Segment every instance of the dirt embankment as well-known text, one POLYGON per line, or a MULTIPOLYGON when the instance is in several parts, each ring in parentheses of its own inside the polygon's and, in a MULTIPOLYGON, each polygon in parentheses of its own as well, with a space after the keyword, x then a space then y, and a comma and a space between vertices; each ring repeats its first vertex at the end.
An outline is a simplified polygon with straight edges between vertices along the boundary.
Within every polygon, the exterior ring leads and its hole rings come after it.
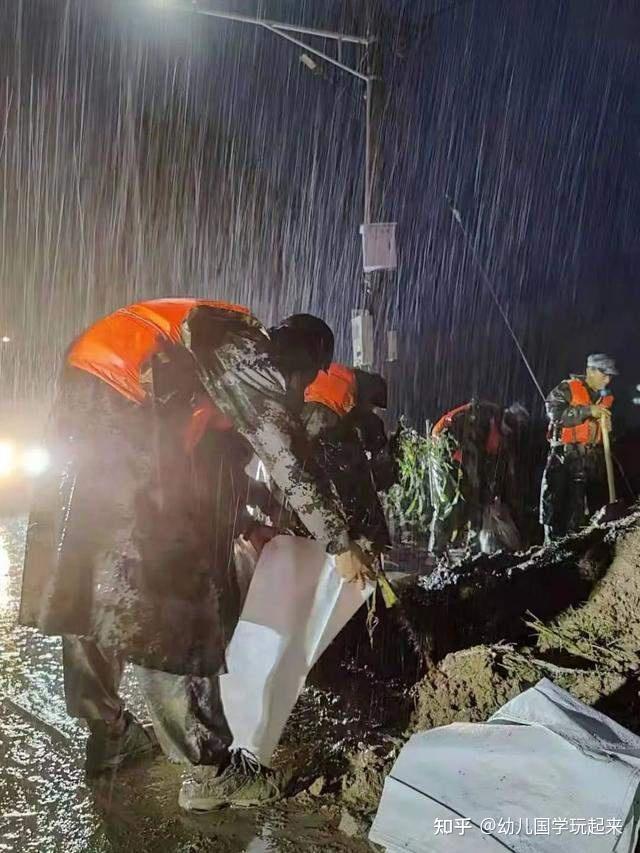
POLYGON ((297 708, 281 749, 281 762, 301 766, 298 797, 309 797, 346 808, 357 818, 376 810, 385 776, 403 742, 414 731, 458 721, 483 721, 512 697, 545 676, 628 727, 640 729, 639 677, 640 673, 640 511, 619 522, 590 529, 551 548, 535 549, 514 561, 513 556, 479 557, 461 566, 440 569, 429 578, 415 579, 403 586, 401 610, 383 615, 371 648, 362 620, 356 620, 329 652, 313 677, 316 687, 308 690, 297 708))

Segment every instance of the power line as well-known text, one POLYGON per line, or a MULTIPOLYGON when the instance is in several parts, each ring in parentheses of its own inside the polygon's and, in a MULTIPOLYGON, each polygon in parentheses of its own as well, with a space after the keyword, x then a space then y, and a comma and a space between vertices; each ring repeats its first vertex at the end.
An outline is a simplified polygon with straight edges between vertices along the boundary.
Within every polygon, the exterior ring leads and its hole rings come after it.
POLYGON ((522 346, 500 301, 488 275, 470 239, 467 231, 464 225, 459 211, 453 204, 451 200, 447 196, 447 201, 449 205, 453 218, 459 226, 465 240, 466 244, 470 250, 480 272, 482 278, 490 293, 499 312, 502 317, 524 363, 543 401, 547 400, 545 395, 529 362, 522 346))

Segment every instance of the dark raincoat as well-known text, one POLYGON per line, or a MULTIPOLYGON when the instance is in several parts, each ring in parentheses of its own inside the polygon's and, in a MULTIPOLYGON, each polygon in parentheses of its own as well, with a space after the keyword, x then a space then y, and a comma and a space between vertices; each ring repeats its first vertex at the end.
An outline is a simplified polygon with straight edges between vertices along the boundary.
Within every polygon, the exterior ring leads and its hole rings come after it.
POLYGON ((433 436, 449 442, 442 447, 440 457, 435 455, 431 464, 430 481, 434 512, 432 517, 430 549, 438 555, 453 542, 464 545, 458 535, 468 527, 469 544, 473 544, 483 525, 485 511, 497 498, 510 506, 517 489, 515 462, 515 447, 502 428, 503 408, 493 403, 480 401, 463 405, 443 416, 434 427, 433 436))
POLYGON ((541 485, 540 514, 540 523, 544 525, 550 538, 555 539, 577 531, 586 524, 589 517, 609 501, 603 447, 597 423, 591 416, 591 407, 602 400, 602 396, 587 385, 583 377, 573 375, 571 379, 563 381, 550 392, 546 401, 546 408, 549 421, 549 433, 550 447, 541 485), (577 428, 586 424, 592 425, 591 429, 587 430, 590 440, 582 443, 562 443, 561 434, 568 429, 577 428), (571 380, 581 380, 585 395, 590 401, 585 404, 577 404, 572 401, 571 380))
POLYGON ((354 407, 349 413, 341 417, 322 403, 306 402, 302 416, 311 444, 312 463, 332 479, 346 512, 351 538, 360 542, 366 551, 372 550, 379 554, 391 545, 388 527, 378 492, 392 486, 393 479, 381 463, 374 467, 373 460, 381 457, 387 442, 382 423, 374 413, 354 407), (384 482, 378 482, 377 471, 384 482))
POLYGON ((149 398, 141 404, 130 401, 94 375, 66 366, 52 414, 51 441, 55 464, 36 497, 28 529, 20 620, 47 633, 81 635, 143 666, 179 674, 212 675, 224 665, 224 650, 238 618, 240 603, 233 560, 233 541, 241 531, 249 481, 243 469, 255 451, 309 532, 335 553, 348 547, 347 523, 335 493, 313 481, 292 449, 303 427, 287 406, 285 382, 272 361, 268 334, 253 318, 199 307, 184 321, 181 343, 169 343, 144 369, 149 398), (234 424, 232 429, 208 431, 191 452, 185 452, 184 435, 197 395, 207 393, 234 424))

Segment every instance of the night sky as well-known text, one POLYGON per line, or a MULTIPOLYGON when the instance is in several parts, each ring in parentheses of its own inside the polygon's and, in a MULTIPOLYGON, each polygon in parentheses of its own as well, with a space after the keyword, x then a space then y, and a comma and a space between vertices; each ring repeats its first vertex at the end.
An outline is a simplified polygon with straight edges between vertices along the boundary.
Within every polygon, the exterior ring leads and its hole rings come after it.
MULTIPOLYGON (((47 394, 67 343, 83 326, 121 304, 142 297, 189 294, 244 302, 266 323, 293 311, 309 310, 324 316, 339 333, 339 357, 350 359, 348 328, 351 309, 363 303, 359 230, 362 215, 363 91, 360 83, 329 67, 314 76, 299 63, 300 50, 266 33, 245 26, 161 11, 152 1, 6 0, 0 4, 0 192, 0 331, 13 339, 0 350, 0 382, 5 399, 47 394)), ((541 413, 534 388, 445 202, 451 196, 545 390, 581 367, 588 351, 609 351, 618 358, 623 375, 615 382, 619 420, 637 417, 630 400, 640 379, 637 270, 640 248, 640 5, 602 0, 476 0, 472 2, 385 0, 381 18, 386 96, 383 124, 383 219, 398 222, 399 273, 386 278, 376 298, 380 326, 400 329, 400 362, 393 368, 394 404, 418 423, 475 394, 507 403, 517 397, 541 413)), ((326 0, 209 1, 211 6, 328 28, 365 29, 361 3, 326 0)))

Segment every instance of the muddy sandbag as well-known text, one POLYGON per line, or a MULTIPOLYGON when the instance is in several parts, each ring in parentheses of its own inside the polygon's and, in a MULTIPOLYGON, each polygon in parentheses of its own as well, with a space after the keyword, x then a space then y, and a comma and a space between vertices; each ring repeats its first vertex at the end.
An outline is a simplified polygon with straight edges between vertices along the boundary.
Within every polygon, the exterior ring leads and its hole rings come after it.
POLYGON ((480 548, 482 553, 491 554, 501 550, 513 552, 520 550, 522 546, 520 535, 507 506, 500 499, 495 499, 492 503, 486 506, 483 511, 483 522, 479 537, 480 548))

